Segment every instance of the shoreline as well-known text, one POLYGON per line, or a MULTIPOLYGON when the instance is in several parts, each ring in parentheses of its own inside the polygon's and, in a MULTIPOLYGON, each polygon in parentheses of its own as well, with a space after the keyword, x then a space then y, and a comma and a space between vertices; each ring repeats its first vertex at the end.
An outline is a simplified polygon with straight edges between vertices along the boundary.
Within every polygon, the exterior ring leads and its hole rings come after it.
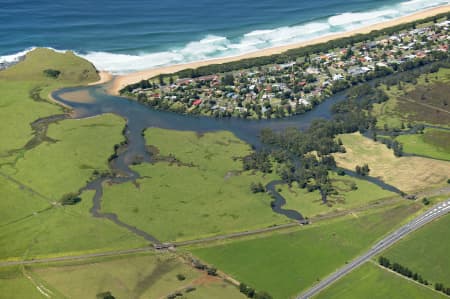
POLYGON ((139 71, 130 74, 114 76, 110 73, 105 71, 101 71, 106 81, 101 82, 102 78, 99 82, 104 83, 111 81, 111 85, 107 88, 107 92, 113 95, 118 95, 120 89, 128 85, 165 73, 172 73, 189 68, 196 68, 212 64, 221 64, 246 59, 273 55, 282 53, 290 50, 316 44, 324 43, 333 40, 360 34, 366 34, 376 30, 380 30, 402 24, 434 16, 440 14, 450 12, 450 5, 444 5, 415 13, 387 21, 344 32, 340 33, 332 34, 293 44, 264 49, 249 53, 231 57, 217 58, 167 66, 151 69, 139 71))

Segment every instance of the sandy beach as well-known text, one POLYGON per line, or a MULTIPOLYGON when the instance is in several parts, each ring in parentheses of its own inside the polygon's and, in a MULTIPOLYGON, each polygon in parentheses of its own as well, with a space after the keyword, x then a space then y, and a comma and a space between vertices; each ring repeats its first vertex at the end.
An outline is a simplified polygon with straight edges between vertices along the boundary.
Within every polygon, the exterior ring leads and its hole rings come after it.
POLYGON ((329 35, 314 39, 298 43, 261 50, 246 54, 232 57, 220 58, 194 62, 146 70, 113 77, 106 72, 102 72, 101 79, 97 84, 106 82, 112 78, 113 81, 108 90, 110 94, 118 94, 119 90, 126 86, 158 75, 164 73, 173 73, 188 68, 196 68, 211 64, 219 64, 250 58, 279 54, 291 49, 298 48, 305 46, 322 43, 335 39, 346 37, 357 34, 363 34, 389 27, 422 19, 450 11, 450 5, 446 5, 426 10, 413 14, 388 21, 364 27, 354 30, 336 34, 329 35))

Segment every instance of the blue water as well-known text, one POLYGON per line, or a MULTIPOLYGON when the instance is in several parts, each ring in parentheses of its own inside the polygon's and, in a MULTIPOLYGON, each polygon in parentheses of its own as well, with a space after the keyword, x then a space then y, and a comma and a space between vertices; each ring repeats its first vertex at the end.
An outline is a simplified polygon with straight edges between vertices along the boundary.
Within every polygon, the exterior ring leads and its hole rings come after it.
POLYGON ((232 56, 265 48, 297 42, 332 33, 344 31, 394 18, 428 8, 449 3, 443 0, 380 0, 376 1, 366 0, 307 0, 232 0, 226 1, 198 0, 183 1, 177 0, 148 1, 138 0, 125 1, 109 0, 68 0, 64 1, 46 0, 0 0, 0 62, 15 59, 19 53, 32 47, 50 47, 61 50, 73 50, 94 63, 98 68, 120 73, 173 64, 218 57, 232 56))

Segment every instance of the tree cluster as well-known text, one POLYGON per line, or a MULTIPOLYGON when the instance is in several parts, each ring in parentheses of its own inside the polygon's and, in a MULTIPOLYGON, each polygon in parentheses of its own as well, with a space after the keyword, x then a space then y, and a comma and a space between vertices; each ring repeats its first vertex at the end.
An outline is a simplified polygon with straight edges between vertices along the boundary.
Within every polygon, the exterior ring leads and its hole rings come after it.
POLYGON ((74 205, 82 201, 81 196, 80 198, 78 194, 74 193, 69 193, 64 195, 63 196, 60 201, 62 205, 74 205))
POLYGON ((59 70, 51 69, 47 69, 43 71, 46 76, 49 77, 54 78, 58 78, 61 73, 59 70))
POLYGON ((363 176, 368 176, 369 172, 370 172, 370 168, 369 168, 368 164, 365 164, 362 166, 357 165, 355 168, 355 171, 358 175, 363 176))
POLYGON ((257 292, 252 288, 248 286, 244 283, 240 283, 239 289, 241 293, 245 294, 248 298, 261 299, 272 299, 272 296, 270 295, 266 292, 265 291, 257 292))
POLYGON ((446 287, 441 283, 435 283, 435 290, 443 292, 445 294, 450 296, 450 287, 446 287))
POLYGON ((254 193, 262 193, 266 191, 265 187, 260 182, 256 183, 252 182, 250 186, 250 188, 253 194, 254 193))
POLYGON ((243 162, 243 166, 244 170, 258 170, 264 173, 271 173, 272 171, 272 164, 270 160, 270 156, 268 151, 256 151, 245 157, 244 156, 243 162))

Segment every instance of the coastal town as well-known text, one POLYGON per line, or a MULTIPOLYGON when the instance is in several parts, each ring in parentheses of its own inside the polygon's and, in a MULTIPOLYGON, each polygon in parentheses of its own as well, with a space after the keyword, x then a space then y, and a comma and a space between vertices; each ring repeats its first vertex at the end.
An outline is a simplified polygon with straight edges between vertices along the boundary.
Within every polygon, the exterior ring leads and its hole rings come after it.
POLYGON ((433 22, 369 40, 344 47, 331 49, 325 52, 308 55, 283 63, 273 64, 235 71, 201 76, 179 77, 175 74, 171 75, 162 75, 139 83, 122 90, 122 94, 135 98, 140 102, 158 109, 171 111, 184 114, 193 114, 217 117, 237 117, 253 119, 263 119, 278 118, 303 113, 310 110, 316 105, 337 92, 364 81, 417 67, 426 64, 434 59, 441 59, 448 54, 450 20, 433 22))

